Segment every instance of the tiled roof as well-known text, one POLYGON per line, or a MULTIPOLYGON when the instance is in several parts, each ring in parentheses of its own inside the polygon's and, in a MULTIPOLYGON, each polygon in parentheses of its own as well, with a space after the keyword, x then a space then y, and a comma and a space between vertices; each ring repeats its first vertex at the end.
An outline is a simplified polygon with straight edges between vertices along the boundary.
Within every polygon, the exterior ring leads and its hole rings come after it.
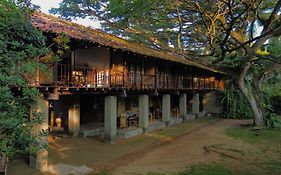
POLYGON ((116 36, 108 34, 104 32, 81 25, 68 21, 49 15, 42 13, 36 12, 31 15, 33 25, 38 28, 44 31, 58 33, 58 34, 63 33, 70 38, 87 41, 99 44, 100 45, 109 47, 117 49, 120 49, 139 54, 153 57, 172 61, 182 63, 188 65, 197 67, 214 72, 220 72, 218 71, 198 62, 179 56, 177 56, 171 53, 157 50, 148 47, 144 45, 130 42, 116 36))

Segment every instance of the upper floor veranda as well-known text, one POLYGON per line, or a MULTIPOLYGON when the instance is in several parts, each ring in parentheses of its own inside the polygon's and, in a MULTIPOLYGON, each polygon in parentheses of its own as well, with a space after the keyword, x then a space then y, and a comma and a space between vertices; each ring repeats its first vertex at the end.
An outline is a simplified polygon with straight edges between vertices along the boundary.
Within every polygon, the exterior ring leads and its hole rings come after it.
POLYGON ((161 51, 152 49, 140 44, 131 43, 120 38, 95 30, 91 29, 47 15, 36 12, 33 16, 33 25, 40 29, 45 33, 47 37, 54 36, 63 32, 66 36, 70 38, 70 49, 61 57, 59 62, 54 62, 47 65, 49 71, 38 71, 36 76, 28 79, 30 86, 43 87, 83 88, 93 88, 142 89, 149 89, 188 90, 220 90, 224 89, 224 84, 222 80, 223 75, 219 72, 200 63, 161 51))
POLYGON ((92 46, 94 47, 79 48, 67 53, 62 57, 60 62, 47 64, 48 70, 47 72, 38 71, 37 76, 29 79, 30 86, 43 86, 81 88, 115 88, 138 89, 159 89, 182 90, 222 90, 224 86, 221 75, 207 70, 201 69, 197 67, 185 65, 180 63, 139 55, 128 52, 119 51, 100 46, 92 46))

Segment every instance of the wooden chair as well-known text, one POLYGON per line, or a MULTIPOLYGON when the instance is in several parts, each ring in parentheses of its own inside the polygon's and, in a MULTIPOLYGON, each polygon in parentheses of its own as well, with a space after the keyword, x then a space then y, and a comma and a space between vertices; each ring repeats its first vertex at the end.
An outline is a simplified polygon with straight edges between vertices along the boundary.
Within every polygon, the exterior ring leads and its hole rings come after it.
POLYGON ((128 118, 128 125, 130 126, 134 126, 135 128, 138 124, 138 116, 135 114, 134 114, 128 118))

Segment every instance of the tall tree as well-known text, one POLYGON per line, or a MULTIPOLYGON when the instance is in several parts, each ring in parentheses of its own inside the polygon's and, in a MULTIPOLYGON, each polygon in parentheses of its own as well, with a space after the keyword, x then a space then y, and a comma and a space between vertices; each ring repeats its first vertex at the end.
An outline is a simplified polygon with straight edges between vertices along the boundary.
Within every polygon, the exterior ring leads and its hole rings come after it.
MULTIPOLYGON (((38 67, 42 67, 38 58, 49 52, 45 45, 44 38, 42 34, 30 24, 32 23, 26 19, 26 14, 11 1, 7 0, 0 0, 0 86, 0 153, 12 158, 23 155, 29 155, 31 150, 35 151, 39 149, 37 139, 39 139, 32 134, 32 127, 43 121, 40 113, 32 113, 34 114, 32 119, 29 118, 29 103, 40 95, 35 88, 28 88, 26 77, 33 75, 38 67), (33 146, 34 149, 29 149, 33 146)), ((40 145, 41 149, 45 145, 40 145)))
POLYGON ((59 14, 64 18, 87 17, 97 18, 103 22, 103 30, 121 36, 131 39, 140 41, 151 47, 173 52, 194 59, 213 61, 217 67, 230 75, 237 85, 248 101, 254 114, 254 121, 257 126, 262 127, 265 123, 265 114, 262 102, 261 85, 266 78, 274 71, 280 71, 279 54, 274 51, 274 49, 267 52, 263 52, 266 46, 266 41, 281 35, 281 19, 280 14, 281 0, 215 0, 211 1, 193 0, 176 0, 172 1, 160 0, 147 0, 149 1, 135 0, 128 1, 120 0, 81 0, 77 1, 67 0, 63 0, 58 9, 52 9, 52 12, 59 14))

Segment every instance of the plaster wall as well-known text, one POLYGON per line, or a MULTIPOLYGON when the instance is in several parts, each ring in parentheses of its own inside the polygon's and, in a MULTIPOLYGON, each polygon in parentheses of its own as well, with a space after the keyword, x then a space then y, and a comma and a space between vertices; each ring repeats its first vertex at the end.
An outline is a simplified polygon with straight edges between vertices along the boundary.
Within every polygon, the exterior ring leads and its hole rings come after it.
POLYGON ((89 47, 91 48, 77 49, 76 48, 74 55, 74 59, 75 65, 82 66, 88 66, 94 68, 104 68, 109 69, 110 67, 110 50, 105 48, 106 47, 89 47))
POLYGON ((76 95, 60 95, 59 99, 58 101, 54 101, 54 118, 59 117, 57 116, 61 117, 62 121, 62 127, 64 128, 68 126, 68 110, 70 106, 76 105, 80 105, 80 97, 76 95))

